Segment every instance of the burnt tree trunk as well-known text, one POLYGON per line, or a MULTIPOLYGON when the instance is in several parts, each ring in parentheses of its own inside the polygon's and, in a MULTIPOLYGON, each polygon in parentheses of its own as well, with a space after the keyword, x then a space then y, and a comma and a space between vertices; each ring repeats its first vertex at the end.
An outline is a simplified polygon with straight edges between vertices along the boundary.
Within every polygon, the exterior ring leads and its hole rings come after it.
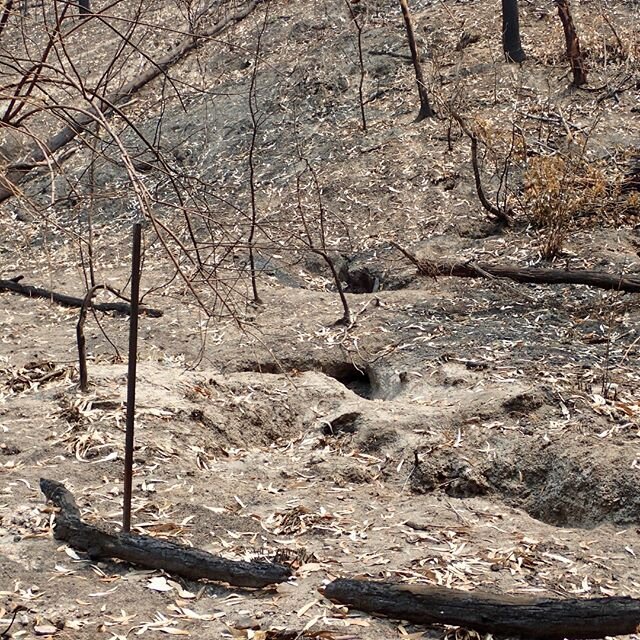
POLYGON ((503 49, 507 62, 514 62, 519 63, 524 61, 526 57, 521 45, 519 23, 518 0, 502 0, 502 35, 503 49))
POLYGON ((91 306, 93 297, 99 290, 107 288, 105 285, 95 285, 87 291, 80 312, 78 322, 76 326, 76 334, 78 354, 79 370, 79 387, 82 392, 88 391, 88 374, 86 350, 86 341, 84 333, 84 327, 88 310, 91 306))
POLYGON ((581 86, 587 83, 587 76, 585 63, 581 51, 579 41, 573 20, 570 11, 569 0, 556 0, 557 7, 564 31, 566 43, 567 56, 569 60, 573 76, 573 85, 577 87, 581 86))
POLYGON ((12 9, 14 0, 6 0, 2 14, 0 18, 0 35, 5 27, 11 14, 12 9))
POLYGON ((78 3, 79 9, 79 13, 82 15, 86 15, 91 13, 90 0, 79 0, 78 3))
POLYGON ((428 117, 435 115, 431 106, 429 100, 418 50, 412 21, 407 0, 400 0, 409 45, 411 53, 412 61, 414 66, 420 101, 420 111, 416 119, 416 123, 428 117))

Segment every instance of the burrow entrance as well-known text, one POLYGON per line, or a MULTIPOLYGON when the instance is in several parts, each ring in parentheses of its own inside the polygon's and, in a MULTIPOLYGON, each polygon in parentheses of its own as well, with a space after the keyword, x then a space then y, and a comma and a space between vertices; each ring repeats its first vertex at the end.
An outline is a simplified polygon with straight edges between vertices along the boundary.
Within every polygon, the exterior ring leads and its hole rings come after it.
POLYGON ((368 372, 367 368, 359 368, 352 364, 348 365, 345 363, 344 365, 337 367, 332 371, 324 371, 325 374, 332 377, 359 396, 366 399, 373 399, 375 396, 375 389, 368 372))
POLYGON ((358 366, 351 362, 343 361, 326 361, 320 362, 307 360, 301 361, 289 359, 283 359, 278 362, 259 362, 243 364, 241 371, 254 371, 260 373, 290 373, 295 372, 318 371, 336 380, 362 398, 371 399, 378 397, 380 391, 370 368, 366 366, 358 366))

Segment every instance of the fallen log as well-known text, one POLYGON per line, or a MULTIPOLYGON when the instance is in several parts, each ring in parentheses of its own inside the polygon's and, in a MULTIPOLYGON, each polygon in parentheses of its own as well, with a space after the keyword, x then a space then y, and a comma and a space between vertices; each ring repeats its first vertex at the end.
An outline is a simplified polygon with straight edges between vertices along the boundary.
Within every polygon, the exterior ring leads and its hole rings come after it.
POLYGON ((420 258, 392 240, 390 244, 396 248, 416 266, 420 274, 433 278, 440 276, 452 276, 472 278, 503 278, 522 283, 547 284, 576 284, 611 290, 635 293, 640 292, 640 275, 612 274, 593 270, 536 268, 532 267, 521 268, 515 265, 493 265, 469 261, 462 263, 438 263, 428 259, 420 258))
POLYGON ((115 558, 144 567, 163 570, 188 579, 206 579, 225 582, 235 586, 248 587, 261 587, 286 581, 292 573, 290 567, 276 563, 232 561, 198 549, 144 535, 125 533, 112 534, 83 522, 74 498, 62 483, 42 478, 39 485, 46 498, 60 509, 54 520, 54 537, 67 543, 75 549, 88 552, 91 559, 104 559, 115 558))
POLYGON ((438 275, 474 278, 483 277, 505 278, 522 283, 551 284, 579 284, 603 289, 637 293, 640 292, 640 275, 619 275, 589 270, 568 270, 545 268, 521 268, 514 265, 492 265, 481 263, 459 263, 430 264, 425 270, 425 274, 433 277, 434 273, 438 275))
MULTIPOLYGON (((8 291, 31 298, 40 298, 47 299, 63 306, 77 308, 82 308, 85 303, 85 299, 47 290, 43 288, 30 285, 24 285, 19 282, 21 277, 7 280, 0 279, 0 293, 8 291)), ((127 302, 105 302, 103 303, 92 303, 90 308, 104 312, 115 312, 128 315, 131 315, 131 305, 127 302)), ((162 316, 163 312, 160 310, 142 306, 139 312, 149 317, 157 318, 162 316)))
POLYGON ((73 115, 76 109, 60 107, 56 110, 62 113, 70 124, 64 127, 45 142, 38 142, 28 154, 27 159, 14 167, 10 164, 5 176, 0 175, 0 203, 19 193, 19 185, 25 182, 30 171, 43 163, 56 151, 65 146, 97 120, 99 115, 108 116, 118 112, 118 107, 159 75, 166 74, 167 70, 203 43, 217 35, 231 25, 243 19, 251 13, 263 0, 250 0, 245 6, 234 13, 229 13, 217 23, 195 34, 190 34, 173 47, 166 55, 156 60, 151 60, 149 65, 136 77, 128 82, 118 90, 105 97, 95 96, 94 101, 100 103, 99 107, 93 104, 80 115, 73 115))
POLYGON ((478 591, 468 592, 426 585, 408 585, 348 579, 337 579, 325 587, 324 595, 331 600, 365 611, 420 624, 446 624, 460 626, 480 632, 532 638, 561 639, 587 639, 636 633, 640 624, 640 600, 627 597, 614 597, 583 599, 561 599, 502 596, 478 591))

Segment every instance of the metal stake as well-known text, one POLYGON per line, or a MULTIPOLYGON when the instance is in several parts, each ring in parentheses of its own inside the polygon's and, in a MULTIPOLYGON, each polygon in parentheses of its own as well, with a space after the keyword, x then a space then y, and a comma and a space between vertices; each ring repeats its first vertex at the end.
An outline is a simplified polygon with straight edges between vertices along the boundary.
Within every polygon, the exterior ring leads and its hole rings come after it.
POLYGON ((133 463, 134 433, 136 379, 137 349, 139 306, 140 265, 141 261, 141 223, 135 223, 133 229, 133 235, 131 269, 131 307, 129 341, 127 391, 125 452, 124 471, 123 528, 123 532, 129 532, 131 523, 131 510, 133 463))

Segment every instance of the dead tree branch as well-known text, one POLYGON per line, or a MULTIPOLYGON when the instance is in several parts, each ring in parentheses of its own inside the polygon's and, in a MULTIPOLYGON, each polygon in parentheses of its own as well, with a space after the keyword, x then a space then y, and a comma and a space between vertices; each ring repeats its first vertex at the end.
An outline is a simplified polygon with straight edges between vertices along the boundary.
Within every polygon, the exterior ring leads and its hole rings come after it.
POLYGON ((497 222, 506 226, 512 225, 513 212, 511 209, 501 208, 489 201, 484 191, 478 160, 478 139, 476 134, 467 125, 460 115, 454 112, 450 115, 456 120, 467 137, 469 137, 471 144, 471 160, 477 194, 480 201, 483 207, 497 222))
POLYGON ((306 218, 302 201, 301 175, 297 175, 297 208, 306 236, 306 243, 310 251, 321 257, 330 269, 337 290, 340 298, 343 310, 343 317, 334 324, 351 327, 353 320, 349 304, 344 291, 344 287, 334 261, 329 254, 326 244, 325 211, 321 188, 315 171, 309 161, 305 158, 303 159, 311 176, 317 197, 319 213, 319 247, 314 241, 311 227, 306 218))
POLYGON ((251 284, 254 304, 259 305, 263 304, 257 288, 257 275, 255 257, 255 238, 258 222, 258 212, 255 157, 257 149, 257 141, 261 122, 258 116, 257 91, 257 76, 261 53, 261 46, 268 22, 269 3, 267 4, 262 24, 257 36, 248 97, 248 104, 252 126, 250 144, 248 155, 249 173, 249 183, 251 214, 250 230, 247 241, 248 246, 251 284))
POLYGON ((367 132, 367 122, 365 109, 364 90, 364 84, 366 73, 364 62, 362 42, 363 38, 363 26, 359 20, 358 15, 350 0, 345 0, 345 4, 349 12, 357 33, 357 44, 360 70, 359 87, 359 100, 361 116, 362 128, 363 132, 367 132))

